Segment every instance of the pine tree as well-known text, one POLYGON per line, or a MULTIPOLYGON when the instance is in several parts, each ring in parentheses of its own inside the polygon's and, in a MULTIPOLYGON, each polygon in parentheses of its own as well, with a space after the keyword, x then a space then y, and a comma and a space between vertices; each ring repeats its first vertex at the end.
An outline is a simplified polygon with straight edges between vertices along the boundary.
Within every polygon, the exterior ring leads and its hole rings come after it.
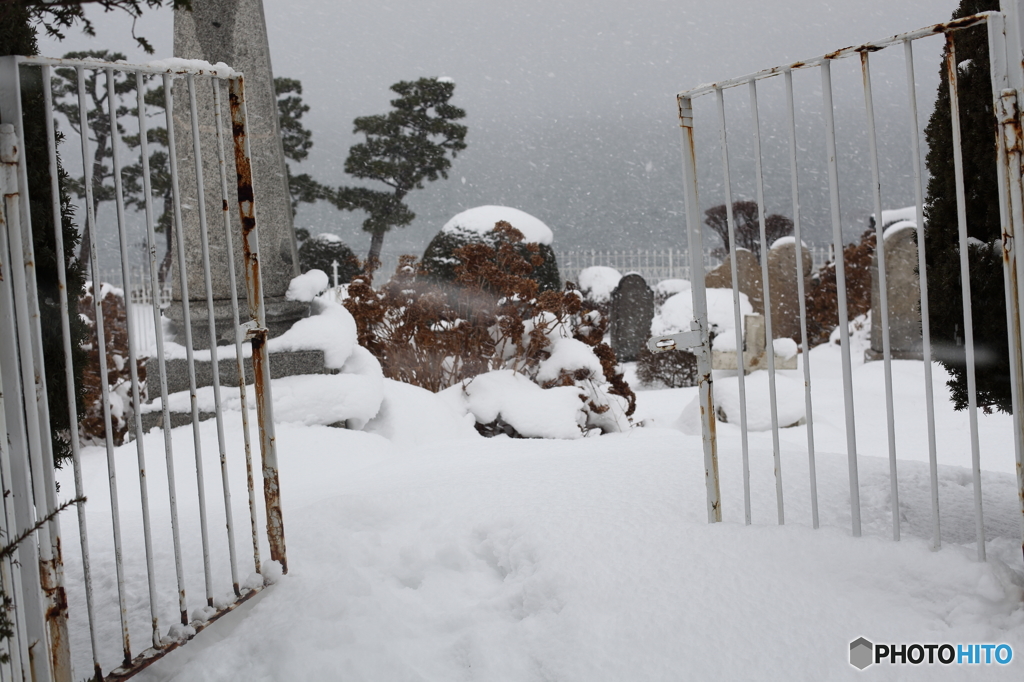
MULTIPOLYGON (((760 227, 758 205, 753 201, 735 201, 732 206, 734 222, 734 231, 738 247, 751 251, 760 261, 760 227)), ((723 245, 719 251, 722 255, 729 254, 731 246, 729 236, 726 206, 722 204, 711 208, 705 211, 705 224, 720 237, 723 245)), ((769 247, 780 237, 792 235, 794 226, 792 220, 779 214, 771 214, 765 217, 766 233, 766 240, 769 247)))
MULTIPOLYGON (((68 192, 70 180, 58 157, 60 221, 65 262, 58 264, 52 204, 41 73, 38 69, 24 68, 21 72, 23 123, 33 237, 48 404, 51 423, 54 463, 57 467, 71 455, 69 437, 77 435, 77 425, 70 424, 65 383, 65 360, 59 303, 57 267, 65 268, 69 309, 75 311, 84 291, 84 275, 82 264, 74 257, 80 239, 73 218, 73 209, 68 192)), ((0 56, 37 54, 36 26, 40 26, 50 36, 63 39, 65 30, 78 23, 86 34, 94 35, 92 24, 84 15, 83 5, 91 1, 11 0, 0 3, 0 56)), ((87 335, 86 327, 78 315, 71 314, 69 318, 72 340, 72 364, 74 369, 76 401, 80 415, 82 391, 81 369, 85 362, 82 344, 87 335)), ((190 0, 90 0, 106 11, 121 10, 138 17, 144 7, 154 8, 166 4, 185 9, 190 8, 190 0)), ((153 51, 144 37, 135 36, 136 41, 148 52, 153 51)), ((62 137, 58 132, 58 147, 62 137)))
POLYGON ((298 251, 301 273, 314 269, 319 269, 329 275, 333 275, 333 268, 332 263, 337 262, 338 266, 339 283, 348 283, 358 274, 362 271, 361 265, 354 253, 338 236, 326 233, 310 237, 307 230, 301 228, 296 230, 296 236, 301 242, 298 251))
MULTIPOLYGON (((102 70, 89 69, 83 75, 84 87, 88 102, 86 115, 92 154, 91 173, 94 216, 98 211, 101 203, 115 201, 115 191, 113 183, 114 171, 108 161, 113 158, 112 134, 108 109, 108 99, 111 95, 107 92, 106 75, 102 70)), ((57 68, 54 73, 54 111, 65 116, 72 130, 81 136, 80 113, 78 102, 78 77, 76 68, 57 68)), ((128 113, 129 109, 123 102, 126 95, 135 91, 135 80, 122 72, 114 72, 114 96, 117 100, 116 107, 119 117, 128 113)), ((125 54, 104 50, 67 52, 62 58, 73 60, 82 59, 99 59, 105 61, 126 60, 125 54)), ((83 228, 78 259, 88 267, 92 235, 87 221, 83 228)), ((85 176, 71 179, 68 188, 80 198, 86 197, 85 176)), ((121 137, 125 136, 125 131, 118 121, 118 132, 121 137)))
MULTIPOLYGON (((22 69, 22 91, 23 123, 33 235, 44 361, 55 465, 59 465, 71 455, 69 437, 77 437, 77 425, 70 425, 65 380, 65 360, 58 286, 57 267, 65 268, 69 308, 76 312, 84 287, 84 274, 80 263, 74 257, 79 238, 73 219, 73 209, 66 189, 69 179, 57 157, 60 180, 61 229, 65 262, 58 264, 57 259, 46 134, 41 73, 36 69, 22 69)), ((37 53, 36 33, 30 22, 30 13, 26 8, 7 7, 0 20, 0 55, 37 53)), ((81 369, 84 363, 84 353, 80 347, 88 332, 77 314, 70 314, 77 407, 81 410, 81 369)))
MULTIPOLYGON (((986 28, 982 26, 955 32, 955 44, 968 237, 975 239, 968 252, 974 337, 977 359, 976 369, 978 404, 984 408, 1011 411, 1009 362, 1001 247, 1001 230, 995 152, 995 129, 986 28)), ((925 209, 925 248, 928 274, 930 329, 936 356, 952 376, 948 384, 955 407, 962 410, 968 405, 958 230, 949 85, 945 63, 948 47, 943 54, 936 105, 925 131, 928 152, 926 159, 929 176, 925 209)), ((961 0, 953 19, 999 8, 999 0, 961 0)))
MULTIPOLYGON (((300 119, 311 108, 302 101, 302 85, 300 80, 278 77, 274 81, 279 117, 279 126, 286 158, 297 163, 304 161, 313 145, 312 134, 304 125, 300 119)), ((321 199, 328 199, 332 196, 330 189, 312 178, 309 174, 293 175, 291 166, 287 165, 289 188, 293 213, 293 218, 299 203, 314 203, 321 199)))
POLYGON ((391 90, 401 96, 391 101, 393 110, 386 114, 355 118, 353 132, 365 135, 366 141, 352 146, 345 164, 346 172, 357 178, 383 183, 389 190, 378 190, 365 187, 339 187, 331 200, 341 209, 365 211, 368 215, 362 228, 373 235, 367 259, 368 267, 373 268, 379 259, 385 233, 393 227, 409 225, 416 215, 402 202, 410 191, 423 188, 424 182, 446 177, 453 158, 465 148, 466 126, 453 122, 465 117, 466 111, 449 103, 454 91, 455 83, 447 79, 421 78, 416 81, 402 81, 391 86, 391 90))

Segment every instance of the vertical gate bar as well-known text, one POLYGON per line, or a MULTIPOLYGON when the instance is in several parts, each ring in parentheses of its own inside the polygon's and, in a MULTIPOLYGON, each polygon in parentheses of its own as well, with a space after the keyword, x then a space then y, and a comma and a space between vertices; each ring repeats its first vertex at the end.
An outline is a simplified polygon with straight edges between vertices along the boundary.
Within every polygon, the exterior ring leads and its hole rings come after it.
POLYGON ((766 355, 768 363, 769 394, 776 490, 778 523, 784 524, 784 504, 780 444, 779 439, 774 342, 771 309, 771 299, 768 263, 769 247, 767 243, 761 142, 760 137, 756 80, 751 79, 748 84, 752 121, 755 167, 755 178, 760 234, 763 305, 766 329, 766 355))
POLYGON ((238 206, 243 238, 243 247, 249 316, 255 324, 250 330, 255 391, 263 471, 267 532, 272 559, 281 563, 283 573, 287 573, 287 557, 281 503, 275 429, 271 388, 269 354, 266 345, 267 340, 266 317, 259 259, 259 246, 251 161, 250 141, 247 132, 247 118, 243 77, 239 75, 231 79, 229 92, 237 183, 238 206))
MULTIPOLYGON (((220 388, 219 365, 217 349, 217 337, 214 313, 213 287, 210 262, 203 165, 195 87, 195 76, 189 73, 186 78, 189 100, 194 161, 199 198, 197 202, 201 241, 201 252, 206 292, 207 314, 213 391, 223 494, 230 569, 233 591, 236 596, 240 596, 229 482, 227 467, 227 459, 220 388)), ((228 258, 232 257, 229 251, 228 258)))
MULTIPOLYGON (((0 369, 0 491, 9 490, 12 486, 9 464, 10 452, 8 446, 2 367, 0 369)), ((2 652, 7 655, 7 661, 0 661, 0 679, 15 679, 14 670, 21 678, 21 641, 22 629, 19 624, 15 624, 2 652)), ((8 612, 8 617, 13 616, 17 618, 18 606, 13 603, 16 599, 20 601, 20 591, 15 590, 12 559, 5 556, 0 563, 0 589, 12 599, 12 604, 4 607, 8 612)), ((9 538, 17 536, 16 521, 13 515, 13 509, 5 500, 0 516, 0 537, 9 538)), ((5 282, 3 276, 5 257, 0 254, 0 287, 5 287, 5 282)), ((0 224, 4 221, 4 207, 0 205, 0 224)), ((4 193, 2 180, 0 178, 0 197, 4 193)), ((6 230, 0 229, 0 235, 4 234, 6 230)))
MULTIPOLYGON (((12 399, 4 401, 2 418, 4 422, 3 441, 0 445, 0 468, 4 483, 2 498, 9 529, 16 534, 33 523, 30 476, 25 465, 24 397, 18 365, 16 333, 12 325, 2 325, 0 330, 0 371, 8 377, 5 392, 12 399)), ((17 642, 11 653, 17 670, 28 671, 32 664, 31 650, 44 636, 44 608, 41 601, 42 592, 36 562, 37 553, 35 536, 29 536, 12 557, 4 560, 5 577, 10 574, 11 580, 6 585, 10 586, 15 604, 14 614, 17 642)), ((8 194, 17 194, 17 180, 4 164, 0 169, 0 268, 14 261, 9 257, 7 208, 17 198, 9 198, 8 194)), ((2 274, 8 270, 0 269, 0 319, 14 320, 13 286, 11 279, 2 274)), ((16 144, 14 125, 5 122, 0 127, 0 161, 8 161, 6 151, 16 144)), ((0 82, 0 87, 9 82, 12 69, 4 68, 0 82)), ((10 67, 9 58, 2 58, 0 65, 10 67)), ((16 65, 12 74, 17 77, 16 65)))
MULTIPOLYGON (((1007 303, 1008 346, 1009 350, 1015 457, 1018 480, 1021 533, 1024 538, 1024 467, 1022 461, 1024 446, 1021 422, 1024 417, 1021 413, 1024 398, 1021 393, 1024 382, 1021 365, 1022 349, 1019 320, 1020 314, 1020 300, 1017 294, 1015 261, 1019 258, 1016 248, 1015 236, 1024 224, 1021 208, 1021 145, 1016 94, 1014 90, 1006 89, 994 100, 998 123, 998 180, 1000 187, 1003 268, 1004 272, 1004 293, 1007 303)), ((993 72, 993 84, 997 80, 993 72)))
POLYGON ((158 367, 158 379, 163 419, 161 429, 163 433, 172 539, 178 596, 180 620, 183 626, 188 624, 187 607, 180 539, 173 452, 173 439, 171 430, 161 309, 154 217, 152 201, 152 183, 148 147, 145 94, 145 78, 141 72, 135 72, 144 201, 144 209, 146 229, 146 246, 149 257, 149 275, 152 294, 150 304, 152 309, 158 367))
MULTIPOLYGON (((1008 64, 1007 74, 1008 86, 1016 91, 1016 104, 1018 117, 1024 102, 1024 47, 1021 42, 1024 38, 1024 0, 1002 0, 1001 5, 1006 18, 1005 25, 1005 41, 1007 46, 1008 64)), ((1015 278, 1017 301, 1024 301, 1024 258, 1016 258, 1015 278)), ((1024 316, 1020 316, 1018 333, 1024 339, 1024 316)), ((1020 492, 1022 503, 1022 513, 1024 513, 1024 473, 1021 477, 1022 488, 1020 492)), ((1014 182, 1010 188, 1016 187, 1014 182)))
POLYGON ((974 504, 977 539, 977 556, 979 561, 986 561, 986 553, 981 489, 980 454, 977 415, 977 403, 973 317, 971 306, 971 285, 969 277, 969 264, 966 208, 961 141, 955 42, 953 33, 947 33, 946 38, 947 51, 946 68, 949 83, 950 103, 953 138, 954 163, 959 239, 961 288, 964 322, 964 339, 966 355, 966 370, 974 494, 974 504))
POLYGON ((891 347, 886 265, 880 182, 872 87, 871 82, 869 53, 865 51, 860 54, 862 71, 869 150, 869 162, 872 174, 872 192, 876 219, 875 223, 876 245, 875 249, 878 275, 880 313, 883 347, 883 364, 889 461, 890 469, 890 489, 892 516, 892 532, 894 541, 900 541, 900 516, 898 478, 896 452, 891 359, 891 347))
POLYGON ((851 348, 850 342, 844 255, 841 220, 837 155, 835 137, 834 109, 830 68, 831 62, 827 60, 820 65, 821 73, 828 167, 833 244, 837 282, 838 312, 841 347, 850 495, 852 533, 854 537, 861 537, 861 515, 854 407, 852 384, 851 348))
POLYGON ((924 222, 924 197, 916 90, 916 80, 914 68, 912 40, 905 40, 904 45, 906 70, 907 74, 912 157, 916 208, 919 284, 922 327, 922 352, 926 406, 926 419, 928 443, 932 523, 932 547, 937 550, 941 545, 935 424, 930 317, 924 222))
MULTIPOLYGON (((141 393, 137 365, 137 328, 128 324, 128 359, 134 421, 145 554, 149 595, 153 647, 159 648, 161 640, 158 613, 158 602, 153 551, 144 440, 141 416, 141 393)), ((110 133, 116 214, 119 242, 121 270, 125 293, 124 300, 126 316, 130 322, 133 318, 133 303, 131 299, 129 257, 123 192, 122 167, 119 148, 121 142, 118 127, 114 69, 108 66, 105 70, 110 133)))
MULTIPOLYGON (((213 593, 208 531, 204 475, 202 457, 202 448, 196 386, 194 353, 192 341, 191 318, 188 286, 187 265, 183 232, 174 130, 172 84, 171 75, 165 75, 163 79, 168 140, 168 156, 172 187, 174 232, 179 270, 179 279, 183 313, 183 326, 188 372, 194 451, 200 519, 201 539, 204 567, 205 593, 207 606, 213 607, 213 593)), ((201 203, 205 199, 200 191, 197 201, 201 203)))
POLYGON ((109 390, 106 379, 108 375, 102 305, 102 288, 98 280, 100 275, 97 246, 98 233, 95 215, 92 168, 89 162, 90 155, 84 67, 76 66, 77 78, 80 134, 83 165, 87 224, 91 232, 89 259, 91 265, 93 308, 95 319, 101 394, 112 521, 123 654, 123 664, 129 666, 132 659, 128 626, 127 599, 122 554, 121 533, 115 462, 113 448, 109 390))
POLYGON ((802 241, 798 177, 798 167, 793 79, 791 69, 785 69, 784 76, 786 85, 792 198, 792 207, 794 219, 794 236, 796 247, 795 256, 802 354, 808 451, 809 476, 811 500, 812 528, 819 528, 819 518, 811 388, 810 353, 807 332, 806 298, 803 268, 803 257, 805 246, 802 241))
MULTIPOLYGON (((26 402, 26 424, 29 431, 29 452, 36 512, 41 516, 49 515, 58 506, 54 473, 54 461, 40 317, 26 157, 17 150, 23 149, 24 137, 20 97, 13 107, 17 112, 13 119, 18 146, 15 152, 19 221, 9 228, 9 234, 16 315, 24 315, 23 324, 17 324, 24 388, 33 387, 31 394, 34 406, 26 402), (14 266, 18 259, 23 267, 14 266)), ((71 679, 70 653, 68 644, 66 598, 64 591, 59 519, 53 517, 39 535, 40 543, 38 560, 41 584, 47 604, 46 623, 49 636, 48 656, 54 678, 60 681, 71 679)), ((14 72, 20 76, 16 61, 14 72)))
MULTIPOLYGON (((75 385, 69 308, 62 227, 60 191, 54 125, 47 125, 47 144, 51 190, 51 208, 54 217, 55 257, 57 265, 59 300, 61 314, 62 346, 65 362, 65 398, 67 402, 70 430, 69 443, 71 447, 76 497, 81 498, 85 496, 81 468, 81 450, 77 432, 78 416, 75 385)), ((76 504, 83 569, 83 575, 91 651, 95 674, 99 680, 102 676, 98 655, 98 646, 96 637, 91 566, 84 502, 76 504)), ((53 121, 52 86, 52 70, 48 64, 41 67, 44 101, 44 113, 46 121, 53 121)))
POLYGON ((732 205, 733 201, 731 189, 731 173, 728 150, 727 127, 725 113, 724 94, 721 88, 715 88, 720 131, 727 226, 730 243, 729 253, 733 298, 738 385, 740 408, 740 426, 745 525, 751 525, 751 504, 746 392, 745 387, 744 330, 744 322, 741 311, 736 250, 735 223, 732 205))
POLYGON ((703 243, 698 198, 698 183, 694 143, 692 101, 686 97, 677 97, 678 108, 682 138, 682 153, 687 235, 691 270, 691 293, 696 329, 700 335, 701 345, 696 349, 699 381, 698 392, 701 416, 706 483, 708 520, 712 523, 722 521, 712 374, 703 261, 703 243))
POLYGON ((222 210, 225 237, 232 317, 235 327, 234 331, 236 368, 239 386, 249 509, 255 571, 259 574, 261 567, 256 507, 246 386, 243 362, 243 349, 238 302, 230 205, 227 180, 227 169, 224 144, 223 125, 223 114, 220 79, 211 79, 213 90, 219 174, 221 182, 222 210))
POLYGON ((1022 289, 1024 285, 1024 260, 1018 252, 1016 235, 1024 232, 1024 212, 1022 208, 1020 103, 1024 93, 1024 70, 1020 37, 1024 6, 1023 0, 1009 0, 1000 3, 1005 16, 1004 33, 995 28, 995 23, 1004 24, 1002 17, 990 17, 989 32, 990 55, 1007 56, 1003 62, 1006 83, 996 81, 995 57, 992 57, 993 91, 1001 124, 999 151, 1009 158, 998 166, 1002 174, 1013 178, 1012 182, 1001 181, 1001 187, 1007 183, 1011 202, 1007 207, 1010 217, 1001 221, 1004 227, 1003 238, 1004 280, 1007 288, 1008 318, 1011 358, 1011 382, 1013 401, 1014 435, 1022 553, 1024 553, 1024 414, 1020 414, 1024 407, 1024 374, 1022 348, 1024 333, 1024 317, 1021 313, 1022 289), (999 50, 1000 41, 1005 41, 1005 49, 999 50), (1015 166, 1006 165, 1011 157, 1015 166))

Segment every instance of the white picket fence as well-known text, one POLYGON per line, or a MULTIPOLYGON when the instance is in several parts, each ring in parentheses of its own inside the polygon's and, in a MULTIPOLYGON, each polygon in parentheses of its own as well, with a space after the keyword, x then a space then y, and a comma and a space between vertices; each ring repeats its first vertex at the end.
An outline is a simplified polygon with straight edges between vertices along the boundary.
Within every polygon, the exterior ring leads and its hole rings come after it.
MULTIPOLYGON (((578 282, 579 273, 587 267, 602 266, 614 268, 624 274, 631 272, 639 273, 649 284, 668 279, 691 279, 688 253, 686 249, 671 248, 662 248, 622 250, 606 250, 590 249, 557 251, 556 256, 562 280, 578 282)), ((829 246, 819 245, 808 245, 815 269, 819 268, 831 259, 831 250, 829 246)), ((703 257, 705 270, 713 268, 721 263, 721 259, 706 252, 703 257)))

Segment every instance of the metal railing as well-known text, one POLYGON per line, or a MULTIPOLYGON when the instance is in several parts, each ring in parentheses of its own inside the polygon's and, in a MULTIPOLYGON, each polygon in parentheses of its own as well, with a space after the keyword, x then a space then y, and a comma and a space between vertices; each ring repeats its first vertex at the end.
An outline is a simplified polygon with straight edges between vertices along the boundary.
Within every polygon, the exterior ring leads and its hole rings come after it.
MULTIPOLYGON (((906 116, 910 131, 909 150, 913 160, 913 193, 916 198, 917 275, 919 284, 931 507, 932 544, 940 546, 939 504, 932 366, 934 354, 930 333, 923 181, 913 50, 913 41, 930 36, 946 36, 945 63, 950 89, 956 203, 958 211, 959 254, 971 461, 978 560, 986 559, 978 426, 975 333, 971 310, 967 222, 960 132, 956 36, 969 27, 987 26, 994 106, 999 118, 997 146, 1004 271, 1009 332, 1015 454, 1024 538, 1024 474, 1022 470, 1022 413, 1021 338, 1024 333, 1019 303, 1024 297, 1024 258, 1019 257, 1013 235, 1024 232, 1024 195, 1021 178, 1021 127, 1019 102, 1024 101, 1024 72, 1021 67, 1021 41, 1024 10, 1022 0, 1003 0, 1003 12, 987 12, 736 78, 704 85, 677 94, 682 135, 686 222, 691 248, 702 252, 698 175, 694 145, 694 99, 710 94, 715 98, 721 155, 720 179, 724 184, 730 240, 736 241, 725 95, 730 88, 745 88, 750 114, 749 133, 752 144, 762 253, 767 252, 758 85, 767 79, 782 79, 785 88, 792 210, 797 251, 795 276, 798 290, 812 526, 819 525, 807 310, 802 267, 798 144, 793 72, 810 69, 819 70, 834 251, 843 253, 838 162, 831 67, 838 60, 853 57, 860 59, 874 215, 883 215, 871 66, 876 52, 902 46, 907 84, 906 116)), ((884 230, 881 220, 875 227, 879 309, 889 467, 892 538, 899 541, 901 533, 893 393, 892 350, 884 230)), ((845 259, 839 258, 835 266, 852 534, 861 535, 861 509, 845 259)), ((701 395, 709 520, 720 520, 716 429, 709 371, 701 395)), ((774 354, 767 353, 777 521, 785 523, 785 511, 774 354)), ((744 506, 744 523, 751 524, 751 492, 743 354, 737 352, 744 506)), ((732 252, 732 284, 737 348, 743 348, 740 294, 735 256, 732 252)), ((694 329, 703 331, 707 325, 707 305, 703 287, 693 284, 694 329)), ((761 262, 764 301, 772 299, 766 258, 761 262)), ((768 340, 773 338, 772 306, 764 304, 768 340)))
MULTIPOLYGON (((182 60, 144 65, 35 57, 4 57, 0 59, 0 139, 4 203, 0 225, 0 319, 15 321, 0 327, 0 401, 0 467, 5 495, 1 530, 11 538, 57 508, 43 344, 48 332, 41 329, 32 234, 50 228, 55 236, 65 374, 63 378, 70 425, 78 424, 70 317, 64 261, 54 105, 54 69, 59 69, 78 86, 64 92, 76 96, 87 227, 92 233, 88 270, 100 274, 96 238, 102 229, 116 229, 121 282, 130 285, 124 303, 128 319, 127 350, 134 443, 139 499, 126 501, 118 492, 117 455, 113 435, 102 296, 93 296, 95 335, 110 511, 106 519, 114 551, 98 558, 90 553, 88 503, 78 502, 78 542, 63 544, 64 553, 78 552, 82 575, 65 582, 60 526, 56 518, 45 524, 19 548, 16 561, 3 561, 0 574, 5 591, 14 598, 15 634, 9 645, 10 662, 0 667, 0 678, 64 682, 83 677, 73 669, 76 650, 88 650, 94 679, 121 679, 133 675, 260 591, 263 581, 240 580, 228 468, 242 467, 227 446, 218 371, 212 371, 216 442, 201 428, 190 323, 183 324, 196 487, 182 498, 176 488, 175 451, 167 382, 167 351, 161 330, 161 312, 167 303, 159 278, 149 146, 147 89, 153 86, 163 108, 181 298, 184 320, 191 320, 175 134, 175 80, 184 82, 199 197, 204 197, 202 162, 205 153, 217 153, 224 238, 230 255, 234 236, 241 237, 246 296, 244 317, 240 317, 233 258, 227 258, 235 336, 233 352, 237 371, 254 572, 262 572, 242 344, 251 346, 264 492, 265 525, 271 558, 287 570, 276 456, 263 292, 258 269, 259 245, 246 113, 244 79, 238 72, 182 60), (23 121, 22 82, 28 72, 38 78, 43 94, 50 182, 49 200, 54 225, 34 224, 29 212, 28 177, 23 121), (173 579, 157 561, 153 500, 149 494, 142 405, 147 396, 137 368, 146 348, 152 348, 146 384, 160 398, 167 487, 168 528, 160 528, 161 555, 173 555, 173 579), (148 262, 132 264, 128 247, 121 119, 127 109, 138 133, 137 156, 148 262), (107 116, 116 218, 113 225, 96 221, 90 129, 99 115, 107 116), (212 559, 203 450, 219 453, 228 565, 212 559), (140 509, 145 571, 127 571, 121 503, 140 509), (203 596, 198 598, 188 584, 185 545, 196 533, 201 537, 203 596), (105 76, 108 112, 89 112, 85 86, 87 71, 105 76), (110 619, 111 602, 117 602, 121 652, 104 649, 107 638, 97 635, 110 619), (201 123, 195 95, 200 87, 213 89, 213 116, 201 123), (135 101, 125 108, 115 95, 115 77, 133 85, 135 101), (200 149, 199 125, 216 128, 216 150, 200 149), (131 633, 145 622, 150 646, 141 652, 131 644, 131 633), (116 575, 116 588, 96 596, 96 575, 116 575), (68 613, 68 603, 84 604, 86 625, 68 630, 68 617, 83 621, 83 613, 68 613), (222 598, 217 591, 229 575, 232 596, 222 598), (198 507, 198 529, 187 530, 193 520, 192 499, 198 507), (134 613, 131 604, 148 604, 147 614, 134 613), (237 178, 234 196, 228 192, 230 172, 237 178), (74 639, 87 630, 88 645, 74 639), (167 629, 167 607, 176 604, 167 629), (221 106, 226 89, 230 112, 221 106), (141 274, 148 281, 136 290, 141 274), (224 154, 230 144, 234 158, 224 154)), ((207 216, 200 200, 198 245, 202 251, 212 364, 218 359, 214 313, 207 216)), ((83 498, 83 459, 77 437, 70 437, 76 497, 83 498)))

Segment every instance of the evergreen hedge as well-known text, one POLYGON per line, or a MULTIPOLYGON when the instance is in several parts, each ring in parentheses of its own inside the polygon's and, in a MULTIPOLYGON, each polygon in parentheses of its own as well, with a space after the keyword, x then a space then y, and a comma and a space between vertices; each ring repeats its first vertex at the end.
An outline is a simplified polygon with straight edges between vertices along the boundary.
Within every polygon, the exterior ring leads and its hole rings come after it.
MULTIPOLYGON (((420 268, 423 276, 429 281, 439 284, 452 283, 455 279, 455 268, 459 261, 455 256, 456 250, 469 244, 481 243, 495 248, 501 238, 494 230, 483 234, 473 231, 458 228, 452 231, 440 231, 429 243, 421 260, 420 268)), ((539 293, 547 291, 559 291, 562 287, 555 254, 550 245, 536 244, 542 263, 535 266, 533 270, 527 277, 538 283, 539 293)), ((529 260, 530 255, 525 243, 521 243, 515 246, 521 255, 529 260)))
MULTIPOLYGON (((968 253, 975 348, 977 352, 976 376, 979 407, 1011 411, 1010 379, 995 144, 996 131, 985 25, 955 32, 955 41, 968 236, 974 239, 968 253)), ((948 47, 943 54, 936 105, 925 131, 928 148, 926 161, 930 176, 925 207, 925 230, 931 336, 937 358, 952 375, 948 384, 956 409, 964 409, 968 404, 956 197, 949 85, 945 64, 948 47)), ((998 0, 962 0, 952 19, 1000 8, 998 0)))

